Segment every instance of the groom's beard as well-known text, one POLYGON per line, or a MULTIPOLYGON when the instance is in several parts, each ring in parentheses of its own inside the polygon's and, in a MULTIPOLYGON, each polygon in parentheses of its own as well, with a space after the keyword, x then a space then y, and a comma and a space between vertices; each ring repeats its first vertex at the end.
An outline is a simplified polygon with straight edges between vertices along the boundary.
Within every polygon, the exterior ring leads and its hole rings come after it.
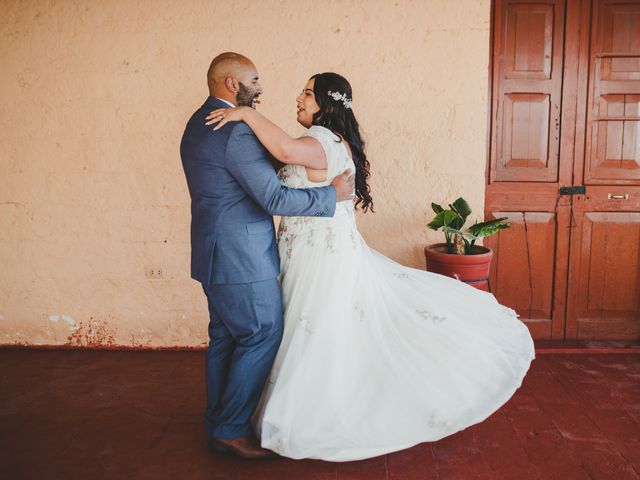
POLYGON ((254 108, 254 101, 259 95, 257 91, 249 88, 240 82, 239 85, 239 90, 236 96, 236 102, 238 106, 248 106, 254 108))

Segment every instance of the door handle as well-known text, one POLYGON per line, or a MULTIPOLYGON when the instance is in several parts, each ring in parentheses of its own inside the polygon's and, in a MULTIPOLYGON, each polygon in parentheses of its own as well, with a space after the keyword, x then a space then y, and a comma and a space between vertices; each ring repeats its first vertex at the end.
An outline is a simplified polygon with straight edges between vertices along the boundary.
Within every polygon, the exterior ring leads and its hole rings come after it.
POLYGON ((629 196, 629 194, 613 194, 609 193, 607 197, 609 199, 628 200, 629 196))

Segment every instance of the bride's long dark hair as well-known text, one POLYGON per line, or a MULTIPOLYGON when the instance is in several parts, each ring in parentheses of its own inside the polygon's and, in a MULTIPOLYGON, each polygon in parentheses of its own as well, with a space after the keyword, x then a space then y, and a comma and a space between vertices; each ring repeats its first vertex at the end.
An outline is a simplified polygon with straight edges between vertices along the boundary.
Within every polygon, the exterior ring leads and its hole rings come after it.
POLYGON ((320 110, 313 115, 312 124, 322 126, 341 136, 350 146, 356 170, 355 188, 356 192, 356 209, 359 205, 365 213, 369 210, 374 211, 368 178, 370 174, 370 164, 364 151, 365 145, 359 130, 359 125, 351 108, 346 108, 343 100, 336 100, 327 92, 337 92, 345 95, 348 100, 352 100, 352 91, 351 86, 345 78, 335 73, 328 72, 313 75, 315 100, 320 110))

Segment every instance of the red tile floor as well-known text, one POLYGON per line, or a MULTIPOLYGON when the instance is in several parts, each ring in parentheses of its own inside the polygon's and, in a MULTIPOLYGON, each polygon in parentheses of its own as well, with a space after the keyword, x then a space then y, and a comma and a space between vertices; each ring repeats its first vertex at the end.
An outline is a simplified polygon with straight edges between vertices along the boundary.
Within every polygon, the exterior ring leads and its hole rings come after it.
POLYGON ((407 450, 364 461, 337 464, 318 461, 295 461, 284 458, 251 462, 206 450, 203 429, 203 351, 116 351, 0 349, 0 479, 192 479, 313 480, 540 479, 586 479, 619 480, 640 478, 640 350, 632 348, 607 354, 605 350, 582 351, 572 346, 562 349, 544 346, 520 389, 508 403, 486 421, 437 442, 422 444, 407 450))

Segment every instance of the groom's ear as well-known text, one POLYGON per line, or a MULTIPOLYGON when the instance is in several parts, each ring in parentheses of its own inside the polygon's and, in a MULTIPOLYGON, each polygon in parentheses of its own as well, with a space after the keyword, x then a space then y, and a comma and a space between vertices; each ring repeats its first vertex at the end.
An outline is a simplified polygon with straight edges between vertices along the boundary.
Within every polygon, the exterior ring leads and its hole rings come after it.
POLYGON ((237 93, 239 90, 239 84, 235 78, 231 77, 226 77, 225 80, 225 85, 229 91, 233 93, 237 93))

